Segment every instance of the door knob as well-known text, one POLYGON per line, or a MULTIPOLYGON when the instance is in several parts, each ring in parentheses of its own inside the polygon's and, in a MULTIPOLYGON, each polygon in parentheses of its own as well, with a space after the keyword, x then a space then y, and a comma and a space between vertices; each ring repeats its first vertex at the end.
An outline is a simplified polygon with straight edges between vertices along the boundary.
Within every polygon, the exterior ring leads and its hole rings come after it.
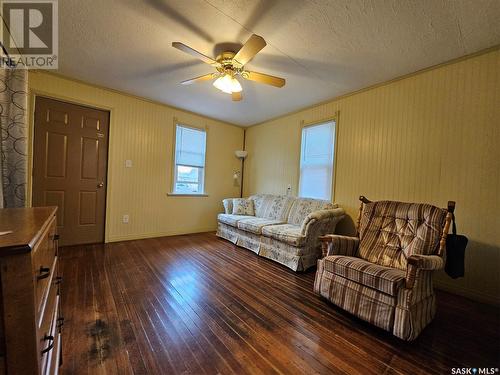
POLYGON ((100 181, 102 182, 100 182, 97 184, 97 188, 102 188, 104 186, 104 182, 100 181))

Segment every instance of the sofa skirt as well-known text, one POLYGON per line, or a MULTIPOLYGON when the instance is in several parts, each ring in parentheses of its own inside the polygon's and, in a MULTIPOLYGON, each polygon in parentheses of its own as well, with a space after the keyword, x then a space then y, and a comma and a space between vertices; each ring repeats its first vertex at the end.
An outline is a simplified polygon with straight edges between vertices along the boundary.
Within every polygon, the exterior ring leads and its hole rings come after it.
POLYGON ((320 248, 308 249, 315 251, 310 251, 305 247, 296 247, 274 239, 248 232, 220 222, 218 224, 217 236, 226 239, 239 246, 250 250, 261 256, 272 260, 286 266, 296 272, 303 271, 316 265, 316 261, 320 256, 320 248))
POLYGON ((316 265, 317 260, 320 256, 320 249, 310 248, 306 246, 302 247, 296 247, 281 241, 268 237, 261 237, 261 243, 259 255, 275 261, 284 265, 296 271, 304 271, 316 265))
POLYGON ((216 234, 217 236, 225 239, 235 244, 236 244, 239 235, 238 233, 238 229, 232 226, 224 224, 219 222, 218 224, 218 228, 216 234))

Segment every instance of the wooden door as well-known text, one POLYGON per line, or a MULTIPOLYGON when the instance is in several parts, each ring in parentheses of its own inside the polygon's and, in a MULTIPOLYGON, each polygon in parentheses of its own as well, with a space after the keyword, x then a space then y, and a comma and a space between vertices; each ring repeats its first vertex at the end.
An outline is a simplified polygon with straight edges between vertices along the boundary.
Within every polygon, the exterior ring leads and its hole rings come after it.
POLYGON ((89 243, 99 243, 104 241, 106 190, 109 112, 37 96, 35 103, 33 183, 33 206, 46 206, 53 205, 59 207, 57 218, 61 245, 69 245, 89 243))

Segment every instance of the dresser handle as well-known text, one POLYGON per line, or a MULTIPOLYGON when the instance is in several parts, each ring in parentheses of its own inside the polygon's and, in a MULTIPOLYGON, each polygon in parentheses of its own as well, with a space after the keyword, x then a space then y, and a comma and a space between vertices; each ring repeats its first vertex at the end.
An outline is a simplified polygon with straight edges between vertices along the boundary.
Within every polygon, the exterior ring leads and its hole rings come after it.
POLYGON ((58 321, 57 328, 61 329, 64 324, 64 317, 60 317, 58 318, 57 319, 57 323, 58 321))
POLYGON ((45 278, 49 277, 50 273, 50 268, 41 266, 39 270, 39 275, 37 276, 37 280, 45 279, 45 278))
POLYGON ((53 240, 56 241, 60 239, 60 235, 58 234, 54 234, 53 236, 53 240))
POLYGON ((54 337, 51 335, 45 335, 44 338, 45 341, 50 341, 50 343, 47 348, 44 349, 40 352, 43 354, 48 352, 53 349, 54 345, 54 337))
POLYGON ((55 276, 54 284, 58 285, 62 283, 63 277, 59 276, 57 276, 56 278, 55 276))

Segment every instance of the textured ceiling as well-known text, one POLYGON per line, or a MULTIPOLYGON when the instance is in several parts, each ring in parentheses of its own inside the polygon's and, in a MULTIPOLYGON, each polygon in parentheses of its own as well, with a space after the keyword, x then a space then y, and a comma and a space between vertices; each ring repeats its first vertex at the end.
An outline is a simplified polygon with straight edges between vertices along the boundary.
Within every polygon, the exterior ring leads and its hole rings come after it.
POLYGON ((239 125, 250 125, 350 92, 496 45, 500 44, 500 0, 422 0, 416 1, 390 0, 307 0, 178 0, 65 0, 59 2, 59 28, 60 48, 59 73, 85 81, 137 95, 239 125), (269 44, 247 65, 247 69, 284 77, 287 81, 286 86, 280 89, 246 81, 242 82, 244 101, 232 102, 229 95, 221 93, 208 82, 187 86, 179 85, 180 81, 211 72, 212 67, 171 47, 172 41, 180 41, 210 56, 215 56, 220 43, 243 43, 253 33, 261 35, 269 44))

